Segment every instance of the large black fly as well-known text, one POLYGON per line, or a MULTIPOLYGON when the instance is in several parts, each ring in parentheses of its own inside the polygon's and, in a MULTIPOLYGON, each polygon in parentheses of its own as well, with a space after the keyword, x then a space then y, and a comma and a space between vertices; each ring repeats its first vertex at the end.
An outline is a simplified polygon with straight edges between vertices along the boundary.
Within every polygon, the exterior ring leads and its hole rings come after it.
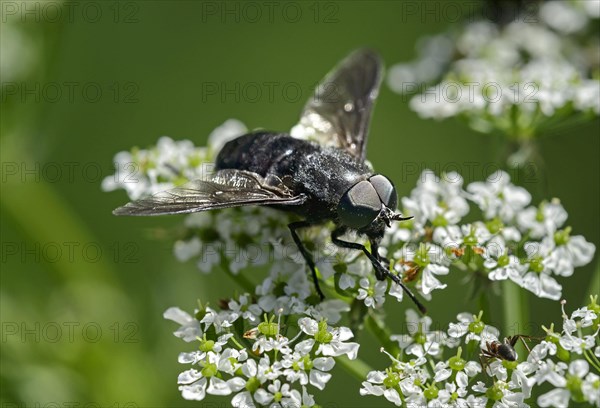
POLYGON ((299 126, 324 142, 320 144, 279 132, 258 131, 241 136, 227 143, 216 157, 216 173, 205 180, 196 180, 179 187, 131 202, 114 210, 115 215, 144 216, 189 213, 222 208, 252 205, 268 205, 300 215, 305 220, 289 224, 291 235, 311 270, 317 292, 324 297, 319 285, 314 261, 297 234, 296 230, 332 220, 336 226, 331 236, 333 243, 339 246, 363 251, 374 267, 377 279, 383 280, 387 277, 398 283, 424 314, 426 309, 396 274, 389 271, 389 262, 379 254, 378 247, 386 228, 393 221, 408 220, 395 212, 397 205, 397 194, 393 183, 386 177, 373 171, 365 161, 368 126, 374 102, 377 96, 382 76, 382 63, 378 55, 371 50, 361 49, 350 54, 318 85, 313 96, 304 107, 299 126), (350 230, 369 237, 371 251, 359 243, 346 241, 339 238, 350 230))

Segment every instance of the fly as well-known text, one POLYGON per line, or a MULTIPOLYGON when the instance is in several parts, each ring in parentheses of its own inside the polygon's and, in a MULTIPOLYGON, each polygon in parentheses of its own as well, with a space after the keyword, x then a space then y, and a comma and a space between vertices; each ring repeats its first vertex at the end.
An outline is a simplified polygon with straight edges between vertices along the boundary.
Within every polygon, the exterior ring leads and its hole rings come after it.
POLYGON ((194 180, 182 186, 131 202, 113 211, 115 215, 146 216, 189 213, 217 209, 253 205, 266 205, 297 214, 304 219, 288 225, 293 239, 311 271, 317 293, 323 299, 313 258, 296 233, 300 229, 333 221, 335 228, 331 235, 332 241, 336 246, 363 251, 372 264, 378 280, 390 279, 401 287, 424 314, 427 310, 398 276, 390 272, 388 260, 378 254, 378 246, 391 222, 409 220, 396 211, 398 198, 394 184, 385 176, 375 173, 366 162, 366 144, 370 117, 379 89, 382 77, 383 65, 377 53, 367 49, 360 49, 350 54, 329 73, 317 87, 313 96, 304 106, 299 125, 294 129, 313 136, 319 143, 297 138, 283 132, 257 131, 239 137, 227 143, 217 155, 214 174, 205 180, 194 180), (370 251, 362 244, 341 239, 350 230, 369 238, 370 251))

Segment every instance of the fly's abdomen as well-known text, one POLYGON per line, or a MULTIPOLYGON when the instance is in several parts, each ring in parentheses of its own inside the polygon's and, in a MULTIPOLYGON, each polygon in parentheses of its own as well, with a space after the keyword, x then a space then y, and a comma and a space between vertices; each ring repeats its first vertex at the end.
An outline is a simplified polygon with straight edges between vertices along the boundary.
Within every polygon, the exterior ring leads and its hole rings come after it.
MULTIPOLYGON (((234 169, 250 171, 258 174, 264 177, 268 173, 273 174, 273 170, 278 167, 283 162, 289 160, 289 156, 300 153, 305 153, 309 150, 314 150, 318 149, 308 142, 301 140, 295 139, 285 133, 257 132, 241 136, 225 144, 217 156, 215 164, 217 170, 226 169, 234 169)), ((293 168, 289 168, 288 171, 293 171, 293 168)), ((279 176, 283 176, 283 174, 275 174, 279 176)))

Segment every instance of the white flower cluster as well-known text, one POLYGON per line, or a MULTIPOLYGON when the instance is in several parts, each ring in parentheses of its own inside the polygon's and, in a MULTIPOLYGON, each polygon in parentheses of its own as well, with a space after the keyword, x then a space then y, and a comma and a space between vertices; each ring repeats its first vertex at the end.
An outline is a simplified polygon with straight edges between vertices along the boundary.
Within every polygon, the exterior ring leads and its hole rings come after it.
POLYGON ((530 137, 560 118, 577 112, 595 116, 600 115, 600 82, 595 73, 600 48, 594 26, 598 21, 599 2, 586 0, 581 2, 567 1, 554 1, 541 4, 538 15, 526 14, 503 26, 487 20, 472 21, 451 34, 444 34, 425 40, 418 61, 391 66, 388 78, 390 89, 400 93, 420 93, 411 99, 409 106, 423 118, 442 119, 455 116, 465 117, 473 129, 483 132, 498 130, 513 137, 530 137), (436 85, 425 89, 426 84, 439 81, 436 85))
POLYGON ((125 189, 130 199, 134 200, 144 196, 153 194, 182 184, 190 180, 203 179, 213 171, 212 163, 214 152, 218 151, 227 140, 241 135, 246 131, 246 127, 239 121, 231 119, 213 131, 209 138, 209 147, 196 147, 190 140, 174 141, 166 136, 161 137, 155 146, 149 149, 143 149, 135 148, 130 151, 121 151, 114 156, 115 174, 105 178, 102 183, 102 190, 111 191, 118 189, 125 189))
POLYGON ((402 198, 402 214, 415 216, 412 222, 395 224, 388 231, 383 244, 396 260, 395 268, 405 281, 415 281, 417 289, 424 297, 429 298, 432 291, 447 287, 436 277, 449 274, 451 266, 459 270, 473 272, 480 276, 483 271, 489 280, 496 281, 509 279, 539 297, 557 300, 561 298, 562 286, 555 280, 557 276, 570 277, 576 268, 592 262, 596 247, 581 236, 570 236, 571 227, 562 228, 568 215, 558 200, 543 202, 537 207, 530 206, 531 196, 526 190, 511 183, 508 173, 501 171, 491 174, 485 182, 472 182, 463 191, 463 178, 458 173, 449 173, 440 178, 430 171, 424 171, 419 179, 418 184, 409 197, 402 198), (478 206, 482 213, 482 220, 461 224, 461 219, 470 212, 469 201, 478 206))
MULTIPOLYGON (((576 268, 591 262, 596 248, 581 236, 570 236, 571 228, 563 226, 568 215, 558 200, 543 202, 537 207, 530 206, 531 196, 526 190, 511 183, 509 175, 501 171, 491 174, 485 182, 474 182, 463 188, 463 178, 454 172, 439 177, 430 171, 423 171, 411 196, 402 198, 402 214, 415 217, 409 222, 395 223, 388 229, 379 253, 393 257, 393 268, 409 286, 413 284, 423 297, 430 300, 432 291, 447 287, 438 278, 453 270, 469 272, 496 281, 509 279, 540 297, 559 300, 563 289, 554 277, 570 277, 576 268), (470 202, 478 206, 482 213, 481 220, 465 224, 460 222, 470 211, 470 202)), ((267 208, 248 207, 191 214, 184 220, 185 234, 175 243, 174 254, 181 261, 194 260, 201 271, 208 273, 219 267, 233 275, 251 267, 269 268, 268 276, 257 285, 247 284, 244 288, 258 297, 258 304, 264 312, 271 313, 282 308, 284 314, 302 313, 318 303, 315 289, 304 260, 292 239, 287 226, 291 220, 285 213, 267 208)), ((195 147, 188 141, 176 142, 163 137, 155 148, 116 154, 118 172, 104 181, 105 189, 124 188, 132 200, 204 175, 204 169, 211 169, 214 154, 226 141, 244 131, 245 127, 238 121, 230 120, 214 131, 209 140, 209 147, 195 147), (138 169, 134 184, 122 172, 129 167, 138 169)), ((388 280, 378 281, 367 258, 357 251, 340 249, 331 243, 329 228, 315 227, 304 231, 302 237, 315 259, 323 289, 347 299, 359 299, 369 308, 381 308, 388 294, 401 301, 404 293, 398 285, 388 280)), ((347 302, 331 300, 316 305, 325 317, 335 322, 348 307, 347 302)))
POLYGON ((310 317, 302 317, 294 321, 285 318, 285 324, 281 323, 282 315, 280 310, 276 322, 274 314, 260 322, 260 308, 255 304, 249 304, 249 295, 245 294, 237 300, 231 300, 224 310, 217 311, 203 305, 191 315, 175 307, 168 309, 163 316, 182 325, 174 334, 187 342, 198 345, 197 350, 179 354, 179 362, 193 366, 179 375, 178 382, 183 398, 190 400, 203 400, 207 394, 221 396, 232 396, 231 406, 243 408, 260 406, 285 407, 315 406, 314 396, 309 393, 309 386, 323 391, 331 377, 330 371, 335 366, 335 358, 344 355, 351 359, 356 359, 359 344, 347 341, 354 336, 348 327, 330 327, 325 320, 316 320, 310 317))
MULTIPOLYGON (((330 371, 337 356, 357 357, 358 344, 347 341, 354 336, 349 328, 328 326, 339 323, 343 313, 353 310, 349 326, 359 329, 366 319, 378 320, 388 294, 402 301, 402 288, 388 280, 378 282, 368 259, 358 251, 342 250, 331 244, 328 225, 304 230, 302 238, 315 260, 326 299, 320 301, 303 258, 299 253, 286 226, 290 220, 285 213, 263 208, 242 208, 191 214, 184 219, 185 232, 175 244, 174 253, 180 261, 194 260, 204 273, 221 267, 248 292, 220 305, 219 311, 202 304, 193 316, 173 307, 164 316, 182 325, 174 334, 187 342, 199 342, 198 350, 181 354, 179 361, 193 366, 178 377, 183 398, 203 400, 207 394, 232 396, 233 406, 289 406, 315 405, 309 386, 322 390, 331 376, 330 371), (268 273, 258 285, 239 271, 258 265, 268 273)), ((433 291, 448 286, 438 279, 451 271, 490 281, 509 279, 540 297, 560 299, 562 289, 555 276, 570 277, 576 268, 591 262, 596 247, 580 236, 571 236, 571 228, 564 226, 568 215, 557 199, 530 207, 531 196, 526 190, 511 183, 508 173, 497 171, 484 182, 474 182, 463 188, 462 176, 454 172, 439 177, 426 170, 410 195, 401 199, 402 214, 415 217, 410 221, 392 224, 380 245, 380 255, 390 257, 390 270, 428 299, 433 291), (477 206, 482 213, 477 221, 461 222, 477 206)), ((521 369, 491 361, 489 371, 496 380, 490 387, 483 382, 470 386, 482 367, 476 362, 463 359, 462 352, 471 354, 498 338, 498 330, 481 322, 481 316, 463 314, 443 332, 430 330, 432 319, 408 312, 409 334, 381 338, 383 343, 398 342, 392 366, 384 372, 372 372, 360 393, 382 395, 398 405, 472 405, 494 400, 501 406, 521 403, 529 397, 533 379, 542 378, 536 363, 521 369), (456 349, 455 355, 443 357, 445 350, 456 349), (402 363, 401 355, 415 357, 402 363)), ((117 173, 104 181, 104 189, 124 188, 132 200, 211 173, 215 153, 225 142, 246 130, 242 124, 231 119, 212 133, 207 149, 163 137, 155 148, 117 153, 117 173), (121 172, 134 168, 135 183, 121 172)), ((560 335, 547 335, 557 353, 584 354, 589 365, 594 365, 591 350, 599 354, 595 333, 583 335, 580 330, 597 325, 598 312, 593 304, 565 319, 565 328, 560 335)), ((567 368, 559 362, 547 369, 560 374, 585 371, 581 362, 567 368)), ((586 373, 585 396, 597 388, 594 375, 586 373)), ((569 378, 562 388, 578 397, 569 378)), ((565 397, 564 392, 557 396, 546 395, 542 402, 565 397)))
POLYGON ((588 306, 579 309, 572 313, 571 317, 563 316, 563 331, 557 334, 546 328, 547 336, 532 348, 526 358, 511 361, 497 357, 489 358, 482 368, 481 350, 499 340, 499 330, 482 322, 482 312, 477 316, 462 313, 458 315, 458 322, 450 324, 447 332, 431 331, 431 318, 420 317, 413 311, 407 311, 408 334, 391 336, 400 344, 394 355, 388 354, 393 363, 383 371, 370 371, 362 384, 361 395, 382 396, 397 406, 415 407, 529 407, 536 387, 549 383, 554 389, 537 397, 537 406, 563 408, 568 406, 571 401, 600 407, 600 345, 598 334, 600 327, 600 307, 595 296, 588 306))
MULTIPOLYGON (((571 401, 578 403, 587 403, 591 406, 600 407, 600 341, 598 336, 600 329, 600 306, 597 302, 598 296, 590 297, 590 302, 587 306, 577 309, 569 317, 563 308, 566 301, 562 301, 563 309, 563 330, 558 333, 554 332, 554 324, 549 329, 542 326, 546 333, 545 339, 535 346, 528 355, 527 359, 513 368, 513 376, 518 375, 529 388, 549 383, 553 389, 537 397, 537 405, 541 407, 553 407, 560 408, 569 406, 571 401)), ((506 370, 501 368, 493 371, 495 376, 506 376, 506 370)))

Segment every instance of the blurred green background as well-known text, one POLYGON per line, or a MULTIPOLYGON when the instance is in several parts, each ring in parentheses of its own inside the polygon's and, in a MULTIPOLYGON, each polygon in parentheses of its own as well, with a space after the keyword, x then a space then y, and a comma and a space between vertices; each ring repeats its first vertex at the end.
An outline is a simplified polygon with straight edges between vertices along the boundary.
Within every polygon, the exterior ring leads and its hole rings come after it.
MULTIPOLYGON (((145 1, 137 2, 69 2, 70 12, 61 2, 2 2, 2 79, 1 312, 2 328, 0 385, 2 406, 66 405, 162 407, 199 406, 180 397, 175 380, 184 367, 177 364, 177 354, 190 348, 171 334, 177 325, 162 319, 162 312, 173 304, 192 311, 198 297, 215 304, 218 299, 233 294, 234 283, 222 274, 203 275, 192 265, 175 262, 169 231, 182 221, 176 217, 145 219, 114 218, 110 211, 127 200, 124 192, 102 193, 101 178, 112 174, 113 154, 134 146, 147 147, 163 135, 204 144, 209 133, 228 118, 238 118, 250 128, 290 129, 315 83, 338 61, 357 46, 377 48, 388 65, 414 58, 417 40, 424 35, 435 34, 456 23, 456 18, 434 1, 425 15, 419 3, 357 1, 339 2, 256 2, 254 10, 242 2, 145 1), (20 73, 8 72, 9 62, 25 66, 20 73), (26 45, 12 49, 16 31, 26 45), (267 83, 274 83, 272 96, 268 92, 267 83), (57 19, 52 4, 63 14, 57 19), (217 94, 202 92, 216 87, 217 94)), ((418 177, 414 169, 460 170, 468 181, 481 180, 498 167, 500 138, 475 133, 456 121, 423 121, 407 108, 407 99, 392 93, 384 84, 377 104, 370 131, 369 158, 380 172, 395 180, 401 196, 409 193, 418 177)), ((532 191, 535 205, 543 198, 559 197, 569 214, 568 225, 599 247, 598 120, 547 136, 540 144, 547 166, 547 186, 537 175, 515 181, 532 191)), ((444 325, 463 309, 475 312, 475 302, 466 298, 459 277, 448 278, 449 288, 436 294, 428 307, 434 320, 444 325)), ((339 369, 319 402, 326 406, 362 406, 384 404, 384 399, 358 398, 359 383, 339 369)), ((572 278, 560 280, 572 308, 578 307, 589 289, 600 285, 591 278, 597 267, 597 256, 590 266, 578 269, 572 278)), ((561 321, 558 302, 528 298, 533 324, 561 321)), ((378 353, 379 345, 365 333, 360 356, 379 368, 386 359, 378 353)), ((400 332, 407 303, 389 302, 388 321, 393 332, 400 332)), ((498 308, 488 318, 501 327, 502 309, 498 294, 490 294, 490 303, 498 308)), ((476 5, 472 1, 453 3, 468 11, 476 5)))

